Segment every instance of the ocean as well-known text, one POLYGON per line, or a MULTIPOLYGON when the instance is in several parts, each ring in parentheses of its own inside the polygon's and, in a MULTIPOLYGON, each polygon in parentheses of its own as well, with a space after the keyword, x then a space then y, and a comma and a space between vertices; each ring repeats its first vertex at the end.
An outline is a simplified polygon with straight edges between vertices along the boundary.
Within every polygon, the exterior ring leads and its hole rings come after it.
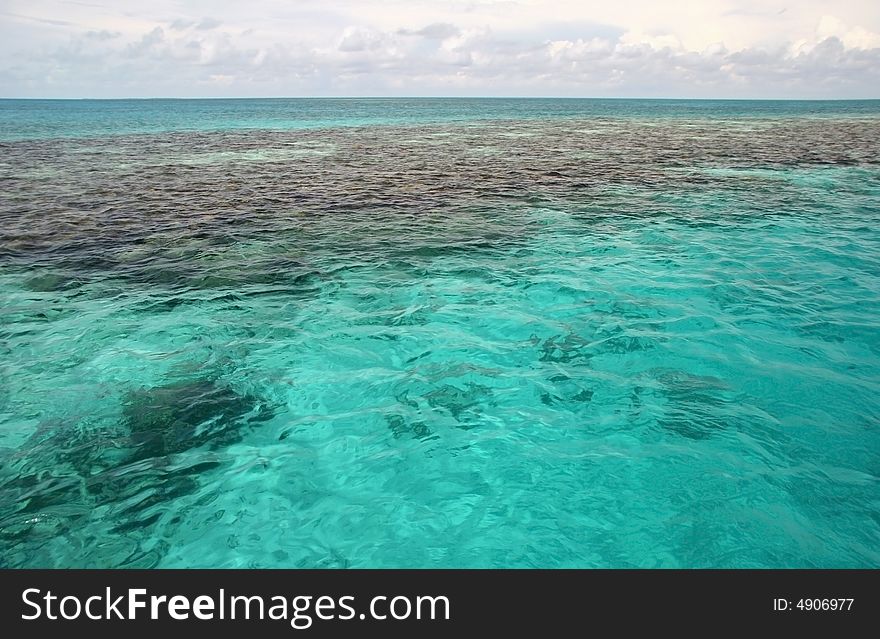
POLYGON ((0 100, 0 567, 879 567, 880 548, 880 101, 824 102, 520 99, 257 99, 251 100, 0 100))

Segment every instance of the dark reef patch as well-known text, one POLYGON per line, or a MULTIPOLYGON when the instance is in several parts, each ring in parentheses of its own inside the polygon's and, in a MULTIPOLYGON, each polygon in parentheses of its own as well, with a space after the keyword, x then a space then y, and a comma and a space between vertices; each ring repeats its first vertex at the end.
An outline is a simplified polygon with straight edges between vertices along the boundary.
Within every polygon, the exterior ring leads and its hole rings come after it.
POLYGON ((423 421, 412 421, 401 415, 391 415, 386 417, 386 421, 390 430, 395 438, 399 438, 408 435, 420 439, 428 438, 432 433, 427 424, 423 421))
MULTIPOLYGON (((115 523, 109 534, 136 538, 158 524, 174 525, 168 505, 199 491, 201 474, 220 468, 223 461, 212 452, 241 440, 244 429, 271 418, 275 410, 257 398, 239 393, 212 379, 179 380, 155 387, 130 391, 123 400, 122 420, 112 428, 93 428, 83 423, 47 423, 18 450, 5 451, 0 460, 0 537, 12 552, 34 552, 45 539, 64 536, 87 519, 95 508, 110 509, 115 523), (200 446, 207 449, 193 463, 182 454, 200 446)), ((162 558, 154 548, 148 565, 154 565, 162 558)))
POLYGON ((269 420, 272 416, 272 410, 253 397, 240 395, 227 387, 210 380, 180 381, 157 387, 130 392, 123 402, 123 424, 128 429, 134 459, 166 456, 206 444, 215 449, 241 440, 241 429, 245 424, 269 420))
POLYGON ((494 405, 492 398, 493 394, 490 388, 480 384, 472 383, 466 383, 463 388, 452 384, 445 384, 425 394, 425 398, 431 408, 447 411, 464 428, 473 427, 473 421, 484 411, 486 407, 494 405))

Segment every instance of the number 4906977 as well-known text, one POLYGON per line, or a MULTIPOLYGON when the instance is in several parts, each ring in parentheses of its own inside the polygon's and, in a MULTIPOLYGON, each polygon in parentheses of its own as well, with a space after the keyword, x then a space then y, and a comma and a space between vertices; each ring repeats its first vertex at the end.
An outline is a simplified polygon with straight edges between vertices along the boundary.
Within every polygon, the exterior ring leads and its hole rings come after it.
POLYGON ((847 611, 851 609, 854 599, 850 598, 843 598, 821 599, 817 598, 815 599, 800 599, 795 607, 800 610, 805 611, 847 611))

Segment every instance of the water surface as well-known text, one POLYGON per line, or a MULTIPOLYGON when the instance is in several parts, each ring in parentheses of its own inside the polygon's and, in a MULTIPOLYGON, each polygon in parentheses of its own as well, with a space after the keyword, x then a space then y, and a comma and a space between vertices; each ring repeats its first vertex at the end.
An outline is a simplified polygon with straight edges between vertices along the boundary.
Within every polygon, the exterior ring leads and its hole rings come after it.
POLYGON ((225 567, 877 567, 880 547, 880 103, 509 100, 236 101, 0 101, 0 561, 4 566, 225 567))

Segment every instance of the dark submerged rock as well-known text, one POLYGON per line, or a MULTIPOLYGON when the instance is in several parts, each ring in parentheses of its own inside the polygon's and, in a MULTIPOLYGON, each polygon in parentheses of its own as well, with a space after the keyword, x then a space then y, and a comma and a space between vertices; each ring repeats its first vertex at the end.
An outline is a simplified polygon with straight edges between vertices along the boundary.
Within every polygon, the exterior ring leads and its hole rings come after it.
POLYGON ((214 448, 240 441, 242 428, 249 423, 268 420, 272 414, 272 410, 252 396, 240 395, 231 389, 210 380, 182 381, 130 393, 124 402, 123 421, 129 432, 135 459, 165 456, 207 444, 214 448))

